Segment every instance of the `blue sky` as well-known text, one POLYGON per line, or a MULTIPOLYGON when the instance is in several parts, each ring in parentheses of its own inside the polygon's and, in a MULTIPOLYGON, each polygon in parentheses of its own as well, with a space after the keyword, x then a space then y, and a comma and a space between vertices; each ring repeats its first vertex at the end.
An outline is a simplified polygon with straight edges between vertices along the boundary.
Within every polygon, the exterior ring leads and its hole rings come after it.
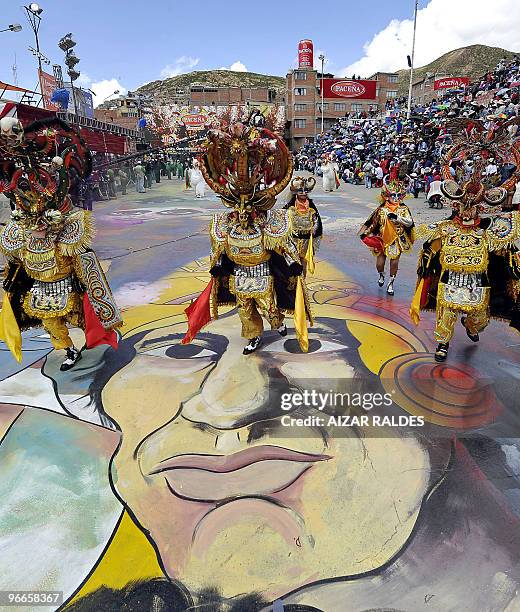
MULTIPOLYGON (((185 2, 174 0, 41 0, 42 22, 40 32, 41 50, 55 63, 62 61, 63 54, 57 47, 58 39, 71 31, 78 43, 76 52, 81 61, 78 67, 83 75, 81 84, 98 91, 97 103, 116 89, 133 89, 146 82, 182 71, 238 66, 256 72, 283 75, 295 64, 298 40, 308 37, 314 41, 316 58, 320 50, 329 58, 328 70, 338 76, 369 75, 377 70, 393 70, 406 66, 406 54, 410 52, 414 0, 289 0, 264 0, 260 3, 232 0, 185 2)), ((478 42, 520 51, 520 2, 516 0, 494 0, 492 11, 488 0, 420 0, 416 57, 416 65, 422 65, 451 49, 478 42)), ((21 33, 0 32, 0 80, 13 82, 12 65, 16 54, 19 84, 28 88, 37 87, 36 60, 26 48, 35 42, 19 0, 2 0, 1 28, 18 21, 24 28, 21 33)))
MULTIPOLYGON (((411 0, 395 0, 391 2, 343 2, 339 0, 284 2, 264 0, 254 12, 258 17, 253 24, 250 20, 252 2, 232 0, 187 2, 156 0, 141 2, 133 0, 41 0, 40 5, 43 9, 40 36, 42 50, 55 64, 61 60, 63 54, 57 47, 57 40, 67 32, 72 32, 77 40, 77 55, 82 59, 78 67, 94 82, 116 78, 125 87, 131 89, 145 82, 159 78, 167 66, 188 68, 197 59, 194 69, 218 68, 240 62, 251 71, 284 75, 295 59, 298 41, 302 38, 314 39, 316 49, 324 50, 336 67, 347 66, 362 56, 362 45, 387 24, 392 17, 404 18, 413 10, 411 0), (176 64, 176 60, 183 57, 194 61, 176 64)), ((2 24, 21 23, 25 29, 19 33, 0 33, 0 80, 13 82, 11 67, 16 52, 19 84, 31 88, 36 85, 36 60, 26 49, 33 44, 33 36, 19 1, 3 0, 2 24)))

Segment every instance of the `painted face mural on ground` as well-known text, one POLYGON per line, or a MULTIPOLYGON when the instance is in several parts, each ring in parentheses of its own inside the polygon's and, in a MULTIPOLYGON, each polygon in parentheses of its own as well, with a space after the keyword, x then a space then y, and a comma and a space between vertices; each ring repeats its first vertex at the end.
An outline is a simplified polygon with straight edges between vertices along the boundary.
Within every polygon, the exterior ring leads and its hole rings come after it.
MULTIPOLYGON (((315 430, 299 430, 297 436, 288 435, 279 421, 283 413, 275 390, 300 388, 303 379, 323 376, 323 391, 330 391, 331 380, 371 376, 359 355, 365 351, 346 326, 358 288, 338 278, 339 272, 323 265, 321 278, 335 278, 311 284, 319 322, 311 335, 311 355, 300 355, 295 340, 272 335, 258 354, 244 357, 237 316, 230 314, 209 325, 192 345, 180 345, 186 326, 181 311, 206 277, 190 268, 171 277, 173 290, 156 304, 139 308, 127 318, 127 330, 119 352, 102 368, 94 389, 107 414, 122 429, 122 441, 111 465, 114 488, 155 544, 166 573, 194 590, 215 584, 226 597, 253 590, 273 598, 314 581, 358 574, 380 567, 398 552, 410 536, 432 475, 429 452, 416 437, 372 437, 364 430, 350 429, 344 437, 334 437, 315 430)), ((397 333, 377 329, 377 318, 359 311, 356 336, 382 340, 381 362, 414 349, 414 337, 403 328, 397 333)))

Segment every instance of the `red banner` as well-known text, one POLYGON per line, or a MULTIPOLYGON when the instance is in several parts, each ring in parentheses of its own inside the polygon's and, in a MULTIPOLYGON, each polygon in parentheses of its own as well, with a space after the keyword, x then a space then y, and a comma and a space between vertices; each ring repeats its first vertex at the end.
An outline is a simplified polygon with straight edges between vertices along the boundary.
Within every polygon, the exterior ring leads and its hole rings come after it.
POLYGON ((369 100, 376 100, 377 80, 330 79, 322 79, 321 84, 324 98, 351 98, 369 100))
POLYGON ((56 111, 60 110, 59 105, 54 104, 50 101, 53 93, 57 88, 57 84, 55 78, 51 75, 42 71, 39 71, 39 75, 40 83, 43 95, 44 108, 48 110, 56 111))
POLYGON ((445 78, 437 79, 434 82, 434 90, 436 91, 442 89, 459 89, 464 87, 468 87, 470 83, 470 79, 467 77, 449 77, 445 78))
POLYGON ((298 66, 301 68, 313 68, 313 44, 311 40, 303 40, 299 42, 298 49, 298 66))

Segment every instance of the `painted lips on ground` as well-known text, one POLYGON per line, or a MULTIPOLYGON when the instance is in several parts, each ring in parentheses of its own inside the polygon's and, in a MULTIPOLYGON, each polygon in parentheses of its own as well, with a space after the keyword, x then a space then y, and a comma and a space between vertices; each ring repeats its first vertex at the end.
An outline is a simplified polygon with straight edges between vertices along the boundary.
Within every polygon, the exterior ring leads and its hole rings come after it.
POLYGON ((316 463, 330 459, 328 455, 316 455, 303 453, 276 446, 259 446, 226 456, 218 455, 178 455, 164 461, 159 464, 152 474, 160 474, 164 476, 172 493, 180 497, 196 501, 219 501, 235 497, 257 495, 271 495, 289 487, 316 463))

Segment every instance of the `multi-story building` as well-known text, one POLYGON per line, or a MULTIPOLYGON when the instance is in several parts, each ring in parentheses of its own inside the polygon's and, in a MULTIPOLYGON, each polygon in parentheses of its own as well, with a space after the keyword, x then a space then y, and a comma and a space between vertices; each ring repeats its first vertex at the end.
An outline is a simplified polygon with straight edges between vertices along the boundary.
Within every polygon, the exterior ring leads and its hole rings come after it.
POLYGON ((395 73, 378 72, 369 77, 369 80, 377 80, 376 95, 376 101, 379 109, 384 110, 386 106, 387 101, 391 101, 398 97, 399 74, 395 73))
POLYGON ((255 105, 281 103, 283 99, 283 93, 276 89, 267 87, 222 87, 200 83, 194 83, 188 88, 189 94, 189 106, 212 106, 255 105))
POLYGON ((412 85, 412 101, 413 105, 422 105, 431 103, 435 99, 440 99, 443 95, 443 91, 436 91, 434 88, 436 78, 437 79, 449 77, 450 75, 444 73, 428 73, 423 77, 415 81, 412 85))
MULTIPOLYGON (((317 70, 309 67, 299 67, 298 69, 290 70, 287 75, 286 107, 287 127, 287 137, 291 150, 297 150, 307 142, 312 142, 322 130, 322 104, 320 84, 322 76, 317 70)), ((392 73, 377 73, 367 80, 377 80, 375 98, 369 99, 362 99, 354 97, 323 97, 323 131, 329 129, 340 119, 364 111, 385 111, 386 100, 396 98, 398 94, 397 82, 399 75, 392 73)), ((327 79, 333 78, 333 74, 324 74, 322 78, 327 79)))

